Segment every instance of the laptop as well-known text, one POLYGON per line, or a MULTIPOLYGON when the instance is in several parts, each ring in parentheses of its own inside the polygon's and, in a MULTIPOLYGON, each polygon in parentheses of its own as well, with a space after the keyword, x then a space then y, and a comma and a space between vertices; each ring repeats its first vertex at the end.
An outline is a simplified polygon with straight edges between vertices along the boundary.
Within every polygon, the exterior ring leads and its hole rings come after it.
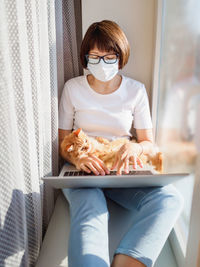
POLYGON ((129 174, 122 173, 121 175, 116 175, 116 170, 110 171, 110 174, 103 176, 99 175, 97 176, 93 174, 89 174, 83 171, 79 171, 72 165, 68 163, 65 163, 62 168, 59 176, 43 177, 42 180, 47 184, 53 187, 58 189, 65 188, 81 188, 88 187, 112 188, 143 187, 153 187, 162 186, 173 183, 181 179, 185 178, 190 174, 186 173, 178 173, 162 174, 158 173, 150 166, 145 166, 136 170, 131 168, 129 170, 129 174))

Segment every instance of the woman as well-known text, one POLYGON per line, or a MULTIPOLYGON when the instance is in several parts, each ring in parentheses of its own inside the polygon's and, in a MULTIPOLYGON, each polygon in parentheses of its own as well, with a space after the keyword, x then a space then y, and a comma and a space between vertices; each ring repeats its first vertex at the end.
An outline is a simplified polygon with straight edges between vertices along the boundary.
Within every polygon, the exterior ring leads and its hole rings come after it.
MULTIPOLYGON (((90 136, 102 136, 111 140, 120 137, 131 138, 131 132, 132 122, 136 130, 138 143, 130 143, 122 146, 113 167, 117 169, 117 173, 121 174, 122 170, 129 173, 129 159, 134 162, 134 168, 142 164, 138 157, 141 153, 148 154, 153 150, 153 141, 152 126, 147 95, 143 84, 130 78, 118 74, 118 70, 123 68, 129 57, 129 44, 125 35, 118 25, 111 21, 106 20, 92 24, 88 29, 82 42, 80 56, 83 67, 89 69, 91 74, 74 78, 66 82, 62 95, 59 110, 59 138, 60 144, 65 136, 74 129, 81 128, 90 136)), ((162 187, 148 188, 108 189, 92 188, 88 189, 63 189, 64 194, 70 205, 70 217, 71 215, 69 246, 69 267, 106 267, 110 266, 108 246, 108 213, 106 201, 107 197, 135 213, 137 218, 134 224, 124 236, 115 252, 111 267, 132 267, 153 266, 175 222, 181 211, 183 204, 182 198, 172 185, 162 187)), ((92 172, 97 175, 104 175, 110 173, 102 161, 95 157, 84 156, 71 163, 87 172, 92 172)))

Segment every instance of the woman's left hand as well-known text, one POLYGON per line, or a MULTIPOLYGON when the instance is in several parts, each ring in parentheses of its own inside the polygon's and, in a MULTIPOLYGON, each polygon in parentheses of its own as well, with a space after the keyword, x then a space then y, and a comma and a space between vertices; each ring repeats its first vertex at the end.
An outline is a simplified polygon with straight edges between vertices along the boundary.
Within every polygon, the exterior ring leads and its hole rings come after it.
POLYGON ((129 173, 129 162, 131 161, 134 169, 137 169, 137 165, 138 165, 143 168, 143 164, 139 157, 140 153, 141 155, 142 146, 137 143, 127 143, 129 144, 125 144, 121 147, 116 156, 115 161, 111 169, 113 170, 113 169, 117 168, 117 174, 120 175, 124 168, 125 173, 129 173))

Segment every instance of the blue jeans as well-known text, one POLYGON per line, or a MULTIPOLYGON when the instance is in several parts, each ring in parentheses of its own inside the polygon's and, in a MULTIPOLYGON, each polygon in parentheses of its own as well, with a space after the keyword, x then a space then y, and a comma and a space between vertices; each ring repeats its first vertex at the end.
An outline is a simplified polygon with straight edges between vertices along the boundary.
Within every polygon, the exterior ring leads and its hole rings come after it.
POLYGON ((63 192, 69 203, 70 209, 70 225, 69 248, 68 255, 69 267, 110 267, 108 239, 108 217, 109 217, 105 195, 106 196, 130 211, 135 213, 136 219, 122 239, 117 248, 114 254, 123 254, 128 255, 138 260, 148 267, 153 266, 179 215, 183 207, 183 198, 171 183, 170 185, 160 187, 138 188, 109 188, 103 189, 97 188, 63 189, 63 192))

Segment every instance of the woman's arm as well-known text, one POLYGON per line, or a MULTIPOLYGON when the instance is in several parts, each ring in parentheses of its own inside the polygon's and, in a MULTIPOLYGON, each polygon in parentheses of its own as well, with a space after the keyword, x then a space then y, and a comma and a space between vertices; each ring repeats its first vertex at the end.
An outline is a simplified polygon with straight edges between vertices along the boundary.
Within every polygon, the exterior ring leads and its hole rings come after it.
POLYGON ((61 152, 60 148, 61 150, 61 146, 60 146, 62 142, 63 141, 65 136, 70 134, 71 132, 71 130, 68 130, 58 129, 59 137, 59 151, 61 152))
POLYGON ((69 158, 64 158, 63 155, 61 148, 61 144, 64 139, 65 136, 71 133, 71 130, 68 130, 58 129, 59 137, 59 153, 61 157, 68 161, 72 163, 69 158))
POLYGON ((60 145, 62 142, 65 136, 70 134, 72 130, 68 130, 58 129, 59 137, 59 148, 60 146, 60 145))
POLYGON ((139 146, 141 146, 140 151, 141 151, 140 154, 142 153, 145 154, 152 154, 154 149, 154 146, 153 133, 152 129, 136 129, 137 139, 138 144, 139 142, 139 146))
POLYGON ((122 146, 117 154, 115 161, 111 169, 113 169, 117 168, 117 174, 121 174, 123 169, 124 169, 127 174, 129 171, 129 161, 131 160, 133 163, 133 168, 137 169, 137 165, 138 165, 143 168, 142 162, 139 157, 142 153, 145 154, 152 154, 154 150, 153 134, 152 129, 136 129, 138 143, 132 142, 127 143, 122 146))

